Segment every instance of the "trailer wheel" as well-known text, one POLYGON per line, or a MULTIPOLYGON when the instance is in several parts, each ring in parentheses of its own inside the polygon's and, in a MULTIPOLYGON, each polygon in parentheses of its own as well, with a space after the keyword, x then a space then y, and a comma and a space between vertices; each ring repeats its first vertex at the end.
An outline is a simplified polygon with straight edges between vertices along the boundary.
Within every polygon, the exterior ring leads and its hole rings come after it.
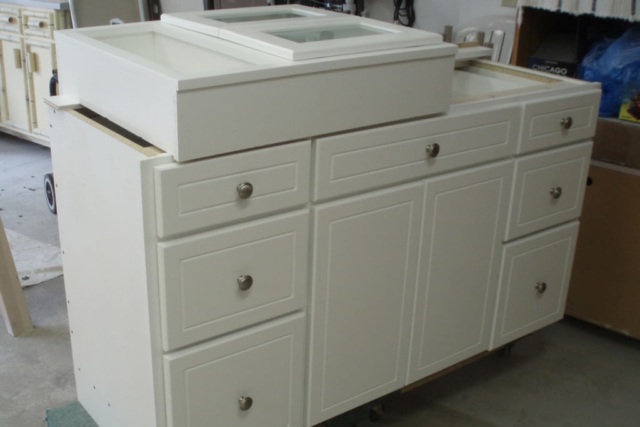
POLYGON ((53 174, 46 174, 44 177, 44 187, 46 202, 49 209, 53 214, 57 214, 57 206, 55 190, 54 178, 53 174))

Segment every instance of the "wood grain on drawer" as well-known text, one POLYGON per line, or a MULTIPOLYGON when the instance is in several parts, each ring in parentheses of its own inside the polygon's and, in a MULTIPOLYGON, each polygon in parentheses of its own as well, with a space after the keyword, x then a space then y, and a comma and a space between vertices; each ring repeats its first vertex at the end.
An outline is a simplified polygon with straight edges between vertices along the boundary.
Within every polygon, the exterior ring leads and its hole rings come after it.
POLYGON ((232 336, 164 356, 165 382, 168 422, 169 427, 302 427, 305 323, 303 315, 278 321, 232 336), (244 410, 240 408, 240 401, 244 397, 244 410), (249 406, 247 398, 252 399, 249 406))
POLYGON ((495 348, 526 335, 563 318, 577 238, 579 223, 575 222, 508 244, 504 245, 501 276, 498 294, 498 307, 494 324, 491 349, 495 348))
POLYGON ((155 167, 155 176, 158 235, 163 237, 237 221, 301 205, 308 201, 310 172, 310 141, 247 152, 184 164, 172 164, 155 167), (243 200, 238 191, 238 185, 248 182, 253 188, 251 196, 243 200))
POLYGON ((168 242, 158 243, 161 298, 161 314, 163 326, 163 348, 168 351, 200 341, 303 308, 306 300, 307 281, 308 233, 308 210, 266 219, 168 242))
POLYGON ((507 157, 515 152, 522 110, 517 104, 487 111, 468 113, 455 113, 442 117, 324 138, 317 141, 315 194, 313 200, 321 200, 381 187, 471 165, 507 157), (429 154, 426 148, 438 145, 439 151, 435 156, 429 154))
POLYGON ((586 185, 592 143, 588 142, 569 147, 546 152, 521 158, 516 160, 514 191, 505 240, 510 240, 580 217, 586 185))
POLYGON ((598 115, 601 93, 600 91, 594 91, 582 95, 549 99, 542 101, 527 103, 524 108, 524 117, 521 141, 518 152, 523 153, 544 149, 569 143, 587 140, 594 136, 598 115))

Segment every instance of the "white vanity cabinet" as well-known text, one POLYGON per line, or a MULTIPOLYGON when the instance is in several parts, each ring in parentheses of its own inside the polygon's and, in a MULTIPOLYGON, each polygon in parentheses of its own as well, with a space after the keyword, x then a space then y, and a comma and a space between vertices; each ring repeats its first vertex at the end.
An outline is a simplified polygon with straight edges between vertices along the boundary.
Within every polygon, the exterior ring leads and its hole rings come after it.
MULTIPOLYGON (((102 427, 311 427, 487 351, 509 343, 563 317, 600 94, 599 86, 483 61, 462 63, 454 70, 449 46, 414 46, 293 62, 218 38, 223 31, 265 31, 266 26, 251 24, 252 11, 244 11, 248 21, 238 25, 209 25, 204 16, 177 17, 183 29, 166 22, 64 33, 60 38, 63 96, 49 99, 60 230, 78 399, 102 427), (77 67, 73 45, 107 67, 83 81, 87 67, 77 67), (184 48, 195 55, 186 62, 172 63, 162 49, 151 54, 144 47, 184 48), (110 70, 117 72, 112 94, 88 82, 110 70), (211 71, 225 62, 200 62, 202 74, 188 75, 195 59, 225 57, 230 68, 211 71), (263 95, 260 115, 237 113, 263 95), (385 86, 360 96, 375 75, 385 86), (169 144, 155 133, 173 129, 169 144), (131 105, 115 98, 129 89, 131 105), (139 93, 127 85, 146 80, 139 93), (150 109, 130 114, 136 102, 150 109), (195 117, 182 112, 202 109, 195 117)), ((290 30, 304 28, 295 8, 269 8, 270 20, 291 19, 290 30)), ((335 17, 309 17, 313 29, 335 17)))
POLYGON ((69 2, 61 0, 1 0, 0 8, 0 131, 8 133, 45 146, 50 146, 48 112, 44 99, 49 96, 50 82, 53 75, 53 70, 57 68, 56 53, 56 45, 53 39, 54 30, 71 28, 71 18, 69 10, 69 2))

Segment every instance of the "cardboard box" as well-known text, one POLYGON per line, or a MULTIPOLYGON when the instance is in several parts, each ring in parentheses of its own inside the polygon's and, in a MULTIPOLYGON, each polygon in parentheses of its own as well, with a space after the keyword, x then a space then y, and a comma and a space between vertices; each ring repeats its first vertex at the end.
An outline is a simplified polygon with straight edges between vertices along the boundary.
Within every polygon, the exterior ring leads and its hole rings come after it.
POLYGON ((566 309, 566 314, 640 340, 640 220, 640 176, 632 174, 599 167, 591 166, 589 175, 592 181, 586 192, 580 229, 566 309))
POLYGON ((566 309, 566 314, 640 340, 640 124, 600 118, 597 128, 592 157, 602 162, 591 166, 589 174, 589 183, 586 191, 578 241, 566 309))
POLYGON ((529 68, 566 77, 576 77, 578 66, 577 51, 577 44, 576 37, 573 35, 558 33, 549 33, 535 52, 529 59, 529 68))
POLYGON ((615 164, 640 170, 640 124, 609 118, 600 118, 597 125, 592 156, 593 159, 615 164))

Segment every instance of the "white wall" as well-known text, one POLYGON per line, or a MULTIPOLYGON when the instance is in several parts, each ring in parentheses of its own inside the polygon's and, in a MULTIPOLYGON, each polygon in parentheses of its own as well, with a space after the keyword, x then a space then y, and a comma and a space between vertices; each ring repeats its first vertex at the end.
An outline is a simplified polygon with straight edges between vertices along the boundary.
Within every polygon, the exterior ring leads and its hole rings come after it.
POLYGON ((203 10, 204 5, 203 0, 161 0, 162 13, 174 13, 192 11, 203 10))
MULTIPOLYGON (((416 21, 414 27, 433 32, 442 33, 445 25, 455 26, 469 21, 480 16, 497 15, 508 15, 515 16, 516 8, 501 7, 501 0, 414 0, 414 6, 416 13, 416 21)), ((393 21, 393 13, 394 9, 392 0, 365 0, 365 8, 369 10, 371 18, 389 22, 393 21)))

